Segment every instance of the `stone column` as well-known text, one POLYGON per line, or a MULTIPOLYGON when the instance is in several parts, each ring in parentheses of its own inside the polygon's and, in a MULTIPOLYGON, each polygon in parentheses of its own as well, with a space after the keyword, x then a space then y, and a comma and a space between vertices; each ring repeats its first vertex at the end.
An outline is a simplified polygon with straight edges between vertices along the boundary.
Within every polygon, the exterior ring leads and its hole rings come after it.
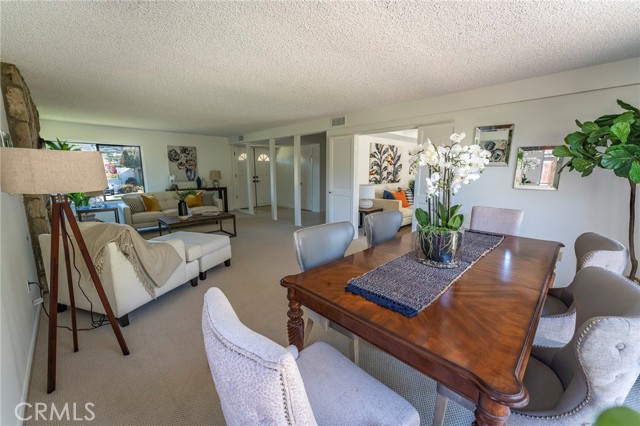
MULTIPOLYGON (((14 147, 22 148, 41 149, 39 117, 38 112, 32 100, 26 83, 15 65, 6 63, 0 63, 1 75, 1 86, 3 101, 12 142, 14 147)), ((45 233, 51 233, 51 228, 47 205, 49 199, 48 195, 24 195, 25 212, 27 219, 34 258, 39 281, 42 285, 47 283, 38 239, 38 235, 45 233)))

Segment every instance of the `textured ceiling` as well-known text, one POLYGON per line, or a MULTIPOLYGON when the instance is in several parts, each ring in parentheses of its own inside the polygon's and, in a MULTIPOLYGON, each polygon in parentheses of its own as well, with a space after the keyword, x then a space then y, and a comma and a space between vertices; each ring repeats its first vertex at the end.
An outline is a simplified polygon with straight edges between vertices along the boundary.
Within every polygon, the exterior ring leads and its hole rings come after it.
POLYGON ((70 2, 0 2, 0 59, 17 65, 26 80, 42 118, 96 124, 228 136, 318 118, 333 117, 368 108, 411 101, 448 93, 640 56, 640 1, 579 1, 325 2, 261 1, 229 2, 126 2, 104 1, 70 2))

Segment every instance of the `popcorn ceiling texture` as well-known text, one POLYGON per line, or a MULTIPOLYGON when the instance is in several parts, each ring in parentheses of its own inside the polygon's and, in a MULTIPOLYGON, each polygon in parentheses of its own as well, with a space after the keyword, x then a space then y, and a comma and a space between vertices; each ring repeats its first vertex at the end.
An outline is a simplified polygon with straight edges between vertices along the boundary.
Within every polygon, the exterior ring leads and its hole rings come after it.
POLYGON ((491 2, 414 2, 293 2, 194 2, 3 2, 0 6, 1 59, 17 65, 28 83, 42 118, 46 119, 226 136, 317 118, 328 118, 377 106, 382 106, 640 56, 640 1, 491 2))

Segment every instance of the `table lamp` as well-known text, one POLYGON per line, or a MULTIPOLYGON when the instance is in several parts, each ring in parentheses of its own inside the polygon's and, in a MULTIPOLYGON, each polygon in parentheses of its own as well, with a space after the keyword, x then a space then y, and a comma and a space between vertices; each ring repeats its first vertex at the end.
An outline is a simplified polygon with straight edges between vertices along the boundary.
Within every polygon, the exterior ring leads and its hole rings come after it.
POLYGON ((69 204, 68 193, 101 191, 108 187, 101 153, 95 152, 30 149, 25 148, 0 148, 0 190, 5 193, 24 194, 50 194, 52 210, 52 233, 50 267, 48 343, 48 361, 47 394, 55 391, 56 366, 57 315, 60 245, 62 240, 71 308, 71 312, 74 352, 78 351, 77 328, 71 269, 72 262, 69 250, 69 234, 67 226, 71 229, 117 340, 124 355, 128 355, 129 351, 89 254, 84 240, 69 204))
POLYGON ((220 187, 221 172, 218 170, 211 170, 210 173, 210 178, 212 181, 212 187, 216 188, 220 187))
POLYGON ((359 206, 361 208, 369 208, 373 207, 373 200, 375 197, 375 188, 373 185, 361 184, 359 187, 359 199, 360 197, 359 206))

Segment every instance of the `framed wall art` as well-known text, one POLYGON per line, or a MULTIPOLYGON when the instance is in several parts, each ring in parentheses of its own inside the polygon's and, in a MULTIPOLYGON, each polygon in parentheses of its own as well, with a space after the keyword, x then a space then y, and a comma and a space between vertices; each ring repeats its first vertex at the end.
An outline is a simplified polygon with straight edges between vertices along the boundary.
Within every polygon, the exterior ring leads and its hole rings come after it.
POLYGON ((489 166, 504 166, 508 165, 510 151, 514 127, 513 123, 503 125, 481 126, 476 128, 474 142, 491 153, 489 166))
POLYGON ((176 176, 176 181, 195 181, 198 175, 197 170, 197 153, 195 147, 177 146, 167 146, 168 151, 169 171, 169 175, 173 175, 176 176))
POLYGON ((369 179, 369 184, 397 183, 401 181, 401 173, 403 168, 402 159, 403 157, 399 146, 390 144, 384 144, 372 143, 370 146, 369 179))

